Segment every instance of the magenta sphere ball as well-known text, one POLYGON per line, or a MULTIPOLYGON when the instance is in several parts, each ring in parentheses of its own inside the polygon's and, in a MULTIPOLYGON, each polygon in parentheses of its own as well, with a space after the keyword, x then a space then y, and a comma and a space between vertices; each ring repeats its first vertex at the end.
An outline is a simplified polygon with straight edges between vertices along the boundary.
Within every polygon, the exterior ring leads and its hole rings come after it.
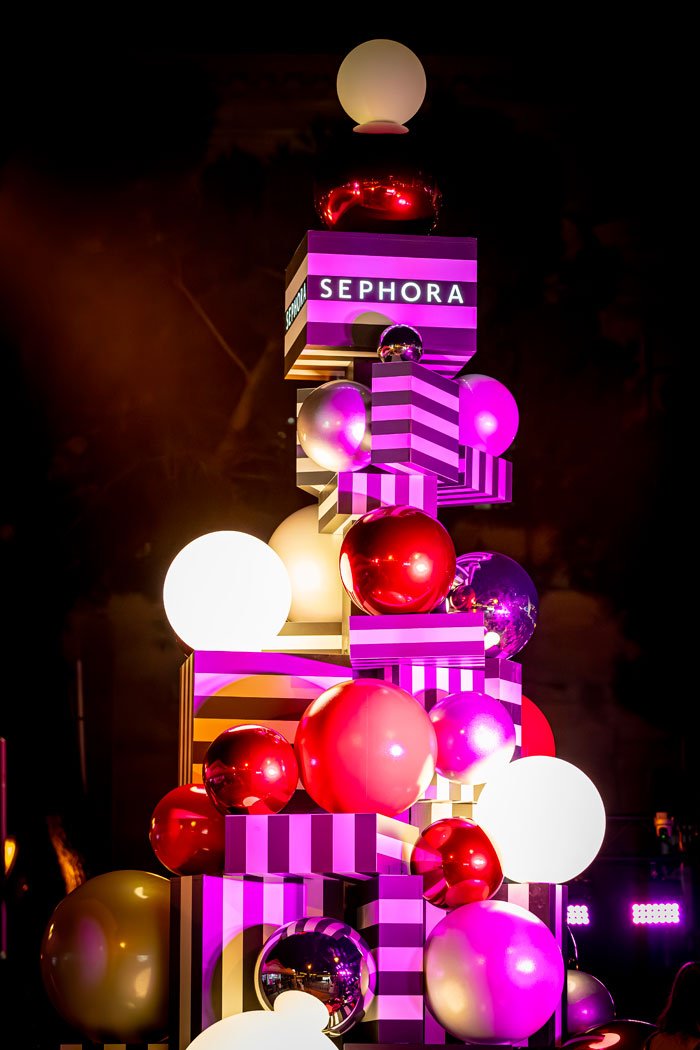
POLYGON ((460 443, 498 457, 507 450, 514 440, 518 429, 519 415, 516 401, 508 389, 496 379, 481 374, 471 374, 458 377, 460 388, 460 443))
POLYGON ((445 697, 432 708, 429 716, 436 733, 438 744, 436 770, 443 777, 466 784, 482 784, 511 761, 516 743, 514 722, 502 702, 479 692, 462 692, 445 697))

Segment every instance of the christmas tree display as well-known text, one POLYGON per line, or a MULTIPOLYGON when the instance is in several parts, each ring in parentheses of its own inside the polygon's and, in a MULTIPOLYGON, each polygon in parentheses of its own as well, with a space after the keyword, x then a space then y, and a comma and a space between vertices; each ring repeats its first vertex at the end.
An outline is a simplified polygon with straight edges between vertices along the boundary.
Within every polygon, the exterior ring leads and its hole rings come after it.
POLYGON ((538 595, 525 568, 497 551, 456 551, 439 509, 510 502, 513 466, 504 456, 518 432, 515 398, 496 378, 468 371, 477 346, 477 245, 473 238, 437 234, 440 190, 412 153, 406 125, 423 103, 427 80, 418 57, 397 41, 371 40, 352 50, 338 69, 338 99, 353 121, 347 162, 327 165, 313 192, 321 229, 306 231, 287 269, 283 317, 285 378, 298 383, 296 483, 314 502, 281 521, 268 543, 233 529, 199 536, 178 553, 164 580, 165 614, 188 653, 181 670, 179 781, 153 811, 149 841, 172 879, 126 870, 92 878, 58 905, 41 946, 44 984, 59 1012, 94 1042, 201 1050, 337 1047, 414 1048, 466 1043, 540 1047, 560 1045, 580 1028, 567 1015, 567 987, 584 1022, 607 1021, 615 1011, 606 989, 586 973, 567 980, 566 884, 591 865, 604 839, 605 813, 598 790, 580 769, 557 756, 545 717, 523 694, 520 655, 537 627, 538 595))

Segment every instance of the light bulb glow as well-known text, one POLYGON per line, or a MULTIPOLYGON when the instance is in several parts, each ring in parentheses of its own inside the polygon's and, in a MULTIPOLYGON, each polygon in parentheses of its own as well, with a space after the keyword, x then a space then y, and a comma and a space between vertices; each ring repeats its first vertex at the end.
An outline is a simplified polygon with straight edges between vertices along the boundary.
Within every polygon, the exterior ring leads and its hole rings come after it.
POLYGON ((341 105, 348 115, 360 125, 370 125, 376 122, 400 126, 412 117, 422 105, 426 90, 426 75, 420 60, 410 49, 397 41, 386 39, 373 39, 360 44, 345 57, 338 71, 337 90, 341 105))

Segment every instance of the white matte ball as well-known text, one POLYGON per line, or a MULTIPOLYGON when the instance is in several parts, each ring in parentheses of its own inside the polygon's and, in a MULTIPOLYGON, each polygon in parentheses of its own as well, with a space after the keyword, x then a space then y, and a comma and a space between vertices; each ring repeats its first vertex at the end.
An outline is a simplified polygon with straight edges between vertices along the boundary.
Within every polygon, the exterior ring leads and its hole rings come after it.
POLYGON ((497 852, 505 877, 519 883, 564 883, 577 876, 591 864, 602 845, 606 824, 605 810, 600 794, 591 780, 576 766, 561 759, 548 756, 529 756, 511 762, 486 783, 475 806, 474 819, 488 836, 497 852))
POLYGON ((291 602, 291 586, 287 570, 277 553, 256 537, 238 531, 219 531, 200 536, 184 547, 171 563, 164 582, 163 597, 166 615, 177 636, 192 649, 228 651, 235 650, 257 651, 279 633, 287 618, 291 602))
POLYGON ((324 1005, 308 993, 299 991, 289 991, 281 994, 278 999, 285 1000, 279 1009, 275 1003, 274 1013, 263 1010, 248 1011, 230 1016, 216 1022, 197 1036, 189 1045, 188 1050, 263 1050, 332 1050, 336 1045, 320 1030, 328 1021, 328 1013, 324 1005), (319 1005, 315 1007, 308 1000, 312 1000, 319 1005))
POLYGON ((360 44, 344 58, 337 75, 337 92, 342 107, 351 118, 361 125, 376 121, 383 121, 402 125, 416 113, 424 100, 426 89, 425 71, 418 57, 406 46, 394 40, 374 39, 360 44))
POLYGON ((318 532, 318 506, 316 503, 293 513, 283 520, 273 533, 268 544, 278 554, 285 566, 291 583, 292 597, 288 620, 296 622, 337 623, 342 619, 343 588, 339 571, 339 559, 342 536, 323 534, 318 532))

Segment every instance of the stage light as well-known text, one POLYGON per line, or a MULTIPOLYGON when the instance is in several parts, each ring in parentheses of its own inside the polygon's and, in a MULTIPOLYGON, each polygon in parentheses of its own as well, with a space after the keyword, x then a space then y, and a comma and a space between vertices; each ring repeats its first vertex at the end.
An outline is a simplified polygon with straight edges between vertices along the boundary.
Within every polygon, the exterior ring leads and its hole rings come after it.
POLYGON ((590 925, 590 912, 587 904, 569 904, 567 908, 567 924, 571 926, 586 926, 590 925))
POLYGON ((679 925, 682 921, 682 915, 680 902, 656 902, 634 903, 631 906, 632 924, 637 925, 679 925))

